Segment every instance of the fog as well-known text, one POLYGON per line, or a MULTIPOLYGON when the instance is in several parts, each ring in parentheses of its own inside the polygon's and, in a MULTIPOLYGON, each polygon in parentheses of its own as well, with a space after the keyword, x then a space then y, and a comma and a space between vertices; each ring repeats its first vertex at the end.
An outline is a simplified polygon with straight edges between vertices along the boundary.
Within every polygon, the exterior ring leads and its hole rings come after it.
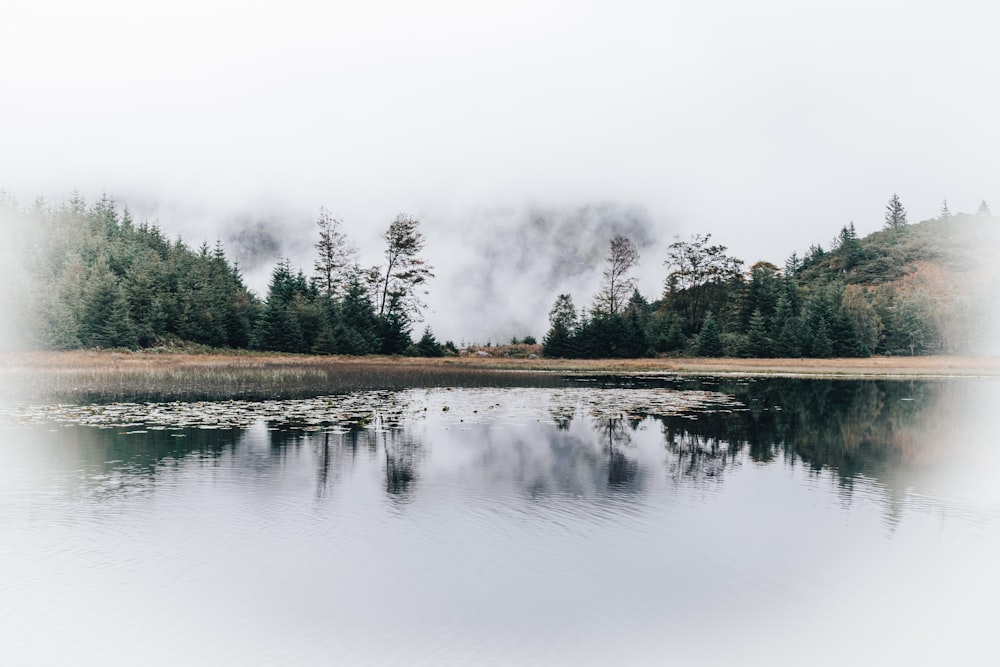
POLYGON ((57 203, 77 189, 91 202, 105 192, 194 245, 221 239, 259 292, 279 255, 309 271, 316 213, 324 205, 343 220, 366 265, 379 262, 381 232, 400 211, 420 218, 437 277, 430 285, 428 321, 442 337, 480 339, 543 333, 546 312, 558 291, 572 291, 578 306, 588 304, 599 277, 601 252, 616 229, 635 230, 642 249, 640 289, 653 299, 662 287, 665 245, 675 234, 708 233, 749 264, 762 258, 779 264, 790 254, 826 241, 851 220, 862 236, 880 227, 887 198, 898 192, 913 222, 935 216, 946 196, 952 211, 972 212, 983 198, 1000 206, 997 163, 999 90, 993 83, 1000 54, 994 33, 1000 10, 986 3, 816 2, 698 3, 606 2, 395 2, 345 3, 178 2, 149 6, 114 0, 80 3, 12 0, 0 28, 5 139, 0 186, 28 203, 39 194, 57 203))

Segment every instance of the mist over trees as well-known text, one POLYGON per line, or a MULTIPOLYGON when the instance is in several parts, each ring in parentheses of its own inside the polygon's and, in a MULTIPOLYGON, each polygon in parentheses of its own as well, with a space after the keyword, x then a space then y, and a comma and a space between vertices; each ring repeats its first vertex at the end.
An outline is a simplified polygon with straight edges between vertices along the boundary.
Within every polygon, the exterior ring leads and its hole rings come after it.
MULTIPOLYGON (((828 251, 814 244, 803 259, 793 252, 782 269, 768 262, 757 262, 744 272, 742 261, 727 254, 727 247, 711 243, 711 234, 695 234, 688 240, 676 239, 667 248, 665 287, 660 300, 648 302, 636 291, 620 315, 595 311, 570 318, 572 296, 560 294, 550 316, 551 327, 543 345, 546 356, 578 357, 685 356, 786 357, 852 357, 966 352, 985 349, 991 324, 982 314, 997 311, 997 276, 993 263, 1000 226, 982 204, 976 216, 952 215, 944 201, 940 218, 910 226, 900 197, 893 195, 885 209, 885 230, 860 239, 852 221, 835 236, 828 251), (982 283, 970 282, 969 275, 984 275, 982 283), (950 272, 948 279, 938 276, 939 266, 950 272)), ((607 301, 603 291, 595 297, 595 305, 607 301)))
MULTIPOLYGON (((977 314, 984 302, 995 303, 1000 290, 992 260, 999 226, 984 201, 975 215, 953 214, 944 201, 939 219, 909 225, 902 202, 894 194, 886 207, 884 229, 860 239, 852 222, 842 227, 825 249, 817 243, 802 258, 795 252, 781 266, 761 261, 748 268, 708 234, 676 239, 665 248, 663 292, 652 301, 640 293, 632 273, 640 261, 638 246, 626 233, 615 233, 607 244, 599 290, 579 309, 570 293, 560 293, 549 313, 549 328, 540 347, 545 356, 606 358, 682 355, 762 357, 837 357, 964 352, 980 349, 992 339, 992 331, 977 314)), ((453 342, 439 342, 427 325, 415 341, 413 328, 421 322, 427 285, 435 274, 422 255, 426 241, 417 219, 403 213, 387 224, 381 265, 363 267, 341 221, 322 208, 317 218, 312 271, 308 276, 284 258, 275 264, 264 296, 253 294, 220 242, 190 247, 180 238, 169 240, 155 223, 134 221, 129 210, 106 195, 89 205, 77 194, 55 208, 40 200, 22 208, 9 198, 0 199, 0 212, 24 234, 16 259, 23 278, 13 308, 24 346, 38 349, 139 348, 195 344, 209 347, 320 354, 403 354, 433 356, 458 353, 453 342)))
POLYGON ((417 219, 402 214, 391 223, 385 235, 386 266, 361 268, 356 261, 357 251, 343 231, 343 223, 321 208, 317 221, 316 259, 309 277, 282 258, 274 267, 263 300, 245 286, 238 266, 228 260, 221 242, 192 249, 180 238, 168 240, 156 224, 134 222, 128 210, 106 195, 90 206, 77 194, 67 202, 53 208, 40 201, 24 210, 8 199, 0 202, 5 218, 12 218, 19 229, 25 231, 25 291, 17 301, 17 319, 25 324, 21 344, 38 349, 118 348, 131 349, 193 343, 210 347, 321 354, 439 354, 444 348, 427 328, 419 346, 413 344, 410 330, 421 314, 420 288, 434 274, 420 255, 424 242, 417 219))

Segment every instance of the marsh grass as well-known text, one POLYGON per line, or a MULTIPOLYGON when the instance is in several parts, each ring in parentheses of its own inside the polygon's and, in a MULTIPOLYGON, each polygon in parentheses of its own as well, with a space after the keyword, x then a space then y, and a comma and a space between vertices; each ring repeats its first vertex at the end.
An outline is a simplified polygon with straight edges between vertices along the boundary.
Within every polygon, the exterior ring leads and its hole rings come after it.
POLYGON ((0 371, 4 397, 8 402, 61 401, 76 403, 102 403, 120 401, 184 401, 233 399, 254 400, 301 398, 363 390, 387 389, 394 390, 418 387, 539 386, 565 386, 560 376, 548 373, 526 373, 507 368, 444 363, 419 359, 328 357, 285 355, 225 354, 163 354, 108 352, 75 352, 71 353, 36 353, 6 357, 0 371))
POLYGON ((1000 376, 1000 359, 993 357, 889 357, 861 359, 676 359, 572 360, 505 357, 450 357, 446 358, 344 357, 215 352, 199 354, 91 351, 7 354, 0 357, 0 397, 6 402, 61 401, 79 403, 134 401, 254 400, 300 398, 354 391, 424 387, 566 387, 569 378, 591 375, 736 375, 835 377, 893 377, 1000 376))

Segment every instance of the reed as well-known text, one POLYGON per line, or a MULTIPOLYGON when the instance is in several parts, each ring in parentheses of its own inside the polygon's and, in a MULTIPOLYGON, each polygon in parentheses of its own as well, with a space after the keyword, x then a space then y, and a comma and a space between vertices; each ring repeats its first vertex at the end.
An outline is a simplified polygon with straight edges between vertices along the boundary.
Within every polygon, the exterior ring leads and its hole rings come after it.
POLYGON ((58 401, 83 402, 300 398, 359 390, 446 386, 564 386, 566 376, 581 374, 769 375, 825 377, 899 377, 1000 376, 1000 359, 993 357, 884 357, 861 359, 680 359, 574 360, 468 356, 439 358, 354 357, 215 352, 199 354, 140 352, 81 351, 7 354, 0 356, 0 396, 6 402, 58 401))

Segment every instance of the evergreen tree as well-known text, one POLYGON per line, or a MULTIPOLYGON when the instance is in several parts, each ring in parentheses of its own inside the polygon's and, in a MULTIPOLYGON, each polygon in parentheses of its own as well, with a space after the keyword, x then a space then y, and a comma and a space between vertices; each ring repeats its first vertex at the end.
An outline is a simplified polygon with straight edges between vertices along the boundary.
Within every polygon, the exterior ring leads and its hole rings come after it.
POLYGON ((946 199, 942 199, 942 206, 939 215, 939 219, 946 219, 951 217, 951 213, 946 199))
POLYGON ((378 319, 368 293, 362 283, 360 272, 356 269, 349 277, 344 295, 340 305, 339 326, 335 329, 336 349, 338 353, 357 355, 369 354, 379 350, 382 346, 378 333, 379 329, 378 319))
POLYGON ((885 227, 892 230, 899 230, 907 225, 906 212, 897 194, 894 194, 890 200, 886 207, 885 220, 885 227))
POLYGON ((747 332, 747 344, 746 349, 748 356, 756 358, 764 358, 773 356, 773 349, 772 342, 768 333, 767 320, 758 308, 752 314, 747 332))
POLYGON ((393 355, 406 353, 412 344, 410 332, 410 320, 400 301, 402 297, 397 294, 392 296, 385 312, 377 318, 378 324, 377 333, 380 344, 379 352, 382 354, 393 355))
POLYGON ((724 349, 719 329, 714 316, 711 311, 706 314, 702 328, 697 339, 697 355, 705 357, 718 357, 723 356, 724 349))
POLYGON ((572 298, 569 294, 560 294, 549 314, 550 330, 543 339, 543 354, 548 357, 570 357, 575 356, 575 334, 579 324, 572 298))
POLYGON ((989 206, 985 200, 982 200, 979 205, 977 211, 977 215, 982 216, 991 216, 992 214, 989 206))
POLYGON ((438 357, 443 356, 444 352, 440 343, 438 343, 432 332, 430 327, 426 326, 420 339, 414 346, 417 355, 423 357, 438 357))
POLYGON ((668 325, 662 338, 658 344, 658 351, 667 352, 683 352, 689 343, 683 332, 680 319, 675 315, 672 314, 668 321, 668 325))
POLYGON ((85 346, 108 348, 133 348, 138 345, 130 317, 127 299, 117 280, 108 268, 102 257, 96 265, 85 289, 83 306, 80 325, 80 339, 85 346))
POLYGON ((812 343, 810 351, 810 356, 821 358, 830 358, 833 354, 833 344, 829 332, 829 327, 824 316, 819 319, 812 338, 812 343))

